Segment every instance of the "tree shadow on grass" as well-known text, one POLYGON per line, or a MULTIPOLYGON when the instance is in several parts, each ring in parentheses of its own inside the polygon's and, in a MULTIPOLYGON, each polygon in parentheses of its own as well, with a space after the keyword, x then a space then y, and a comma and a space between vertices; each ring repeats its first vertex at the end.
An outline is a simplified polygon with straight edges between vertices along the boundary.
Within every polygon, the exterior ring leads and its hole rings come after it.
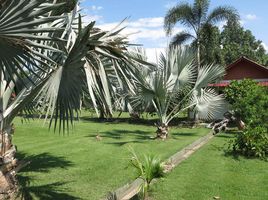
MULTIPOLYGON (((154 126, 159 120, 160 119, 152 119, 144 118, 134 119, 129 117, 121 118, 102 119, 94 117, 88 117, 84 116, 79 118, 82 120, 98 123, 114 124, 123 123, 133 124, 140 125, 154 126)), ((188 120, 186 117, 177 117, 179 118, 174 118, 169 124, 169 126, 174 126, 191 127, 188 123, 189 121, 191 125, 193 122, 188 120)))
POLYGON ((19 175, 18 177, 21 188, 20 191, 20 198, 24 200, 32 200, 36 199, 43 200, 76 200, 80 199, 80 198, 72 196, 72 195, 65 193, 68 189, 63 189, 64 185, 68 183, 66 182, 56 182, 49 184, 35 186, 29 185, 31 184, 29 183, 33 181, 33 178, 29 176, 25 176, 19 175))
POLYGON ((93 122, 98 123, 114 124, 123 123, 133 124, 142 125, 146 125, 151 126, 159 120, 157 119, 145 119, 147 118, 133 119, 128 117, 124 118, 119 118, 103 119, 91 117, 80 117, 81 120, 93 122))
POLYGON ((186 132, 188 133, 182 132, 175 132, 177 133, 172 133, 170 134, 173 139, 177 139, 179 137, 188 137, 197 136, 198 134, 198 132, 186 132))
POLYGON ((51 155, 50 153, 43 153, 35 155, 29 155, 25 153, 21 152, 17 152, 16 157, 20 160, 22 160, 26 162, 29 162, 29 164, 20 171, 23 172, 41 172, 48 173, 51 168, 62 168, 64 169, 74 165, 73 164, 72 162, 65 159, 64 157, 60 156, 51 155))
MULTIPOLYGON (((154 132, 152 131, 133 130, 132 130, 125 130, 115 129, 113 130, 100 132, 95 134, 99 134, 102 138, 122 139, 127 136, 127 137, 131 137, 137 140, 150 140, 154 132)), ((97 135, 91 134, 84 137, 91 137, 93 138, 97 135)))
MULTIPOLYGON (((96 133, 97 134, 102 138, 105 144, 111 144, 119 147, 129 143, 145 143, 149 141, 154 139, 154 132, 152 131, 132 130, 121 130, 115 129, 113 130, 96 133), (105 141, 106 137, 108 139, 114 139, 119 141, 105 141)), ((96 138, 96 135, 92 134, 88 135, 84 137, 96 138)))
MULTIPOLYGON (((67 188, 63 186, 69 182, 55 182, 43 185, 32 185, 31 183, 35 181, 35 177, 28 175, 27 176, 22 173, 20 173, 17 175, 20 187, 20 198, 26 200, 31 200, 35 199, 44 200, 76 200, 81 198, 78 198, 66 193, 66 191, 71 191, 67 188)), ((17 154, 19 159, 30 163, 19 172, 36 172, 47 173, 53 168, 60 168, 65 169, 73 165, 73 163, 60 156, 55 156, 48 153, 43 153, 36 155, 28 155, 19 151, 17 154)))

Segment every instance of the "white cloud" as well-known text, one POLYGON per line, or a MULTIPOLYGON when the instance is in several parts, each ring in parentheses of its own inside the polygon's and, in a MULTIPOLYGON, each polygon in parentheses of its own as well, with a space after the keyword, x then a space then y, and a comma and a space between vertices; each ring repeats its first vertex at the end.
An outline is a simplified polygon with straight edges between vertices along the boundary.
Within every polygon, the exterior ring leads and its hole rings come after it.
MULTIPOLYGON (((163 45, 163 39, 167 39, 163 26, 164 21, 163 17, 157 17, 153 18, 141 18, 137 20, 128 22, 121 26, 126 26, 126 27, 122 32, 122 34, 127 35, 129 35, 129 39, 131 42, 138 43, 142 39, 144 39, 157 42, 158 40, 159 42, 157 47, 162 47, 163 45), (160 44, 161 42, 161 46, 159 46, 160 44)), ((104 30, 111 30, 117 26, 120 22, 113 22, 115 23, 110 23, 102 24, 98 25, 98 27, 104 30)), ((183 30, 184 29, 179 28, 175 28, 173 33, 176 33, 183 30)))
POLYGON ((149 62, 157 63, 158 57, 159 59, 159 55, 162 53, 165 53, 165 48, 145 48, 147 57, 149 62))
POLYGON ((268 45, 266 43, 262 42, 262 44, 264 48, 266 51, 267 53, 268 51, 268 45))
POLYGON ((256 20, 257 18, 258 17, 254 14, 248 14, 244 17, 248 20, 256 20))
POLYGON ((91 5, 91 10, 94 11, 98 11, 104 9, 102 8, 104 7, 100 6, 93 5, 92 7, 91 5))
POLYGON ((239 22, 242 26, 246 24, 246 21, 244 20, 239 20, 239 22))
POLYGON ((153 18, 141 18, 135 21, 129 23, 130 26, 135 27, 161 27, 159 26, 163 27, 164 22, 164 18, 162 17, 157 17, 153 18))
POLYGON ((221 21, 218 25, 219 29, 222 30, 223 30, 223 28, 226 24, 227 26, 227 21, 221 21))
POLYGON ((83 24, 87 24, 93 21, 97 21, 102 19, 104 17, 100 15, 90 15, 88 14, 84 16, 83 19, 83 24))

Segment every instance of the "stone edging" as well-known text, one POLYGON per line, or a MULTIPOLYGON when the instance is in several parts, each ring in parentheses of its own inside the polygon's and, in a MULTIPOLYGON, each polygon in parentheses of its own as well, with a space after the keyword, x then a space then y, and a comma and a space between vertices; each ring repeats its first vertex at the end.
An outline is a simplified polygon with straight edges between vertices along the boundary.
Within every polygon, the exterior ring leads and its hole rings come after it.
MULTIPOLYGON (((173 155, 165 162, 165 172, 167 173, 177 166, 183 161, 185 160, 197 150, 207 143, 207 142, 214 137, 213 132, 211 132, 205 136, 202 137, 192 143, 173 155)), ((124 185, 124 186, 116 190, 115 190, 113 194, 115 195, 117 200, 128 200, 135 196, 139 191, 143 182, 144 181, 140 178, 136 178, 132 183, 124 185)), ((110 199, 106 197, 102 199, 100 200, 108 200, 110 199)))

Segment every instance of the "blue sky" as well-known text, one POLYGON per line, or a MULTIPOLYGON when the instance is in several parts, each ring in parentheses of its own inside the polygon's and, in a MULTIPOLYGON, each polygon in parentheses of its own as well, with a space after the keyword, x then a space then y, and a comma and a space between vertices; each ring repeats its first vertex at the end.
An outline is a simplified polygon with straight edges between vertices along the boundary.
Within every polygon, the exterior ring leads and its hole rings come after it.
MULTIPOLYGON (((84 12, 87 16, 85 20, 89 21, 96 20, 97 24, 100 28, 108 30, 112 28, 126 17, 129 17, 128 21, 125 25, 128 27, 125 31, 126 34, 133 33, 130 37, 131 42, 141 44, 148 50, 149 54, 153 54, 153 51, 162 49, 166 46, 169 40, 165 35, 163 29, 163 18, 170 7, 181 1, 167 0, 82 0, 81 6, 84 10, 84 12)), ((244 28, 251 30, 253 34, 257 39, 262 40, 265 47, 268 51, 268 0, 211 0, 210 9, 212 9, 220 5, 227 5, 235 7, 239 12, 241 19, 241 23, 244 28)), ((184 26, 178 25, 177 26, 174 32, 184 30, 184 26)), ((193 3, 193 0, 184 1, 185 2, 193 3)), ((222 24, 218 25, 222 27, 222 24)))

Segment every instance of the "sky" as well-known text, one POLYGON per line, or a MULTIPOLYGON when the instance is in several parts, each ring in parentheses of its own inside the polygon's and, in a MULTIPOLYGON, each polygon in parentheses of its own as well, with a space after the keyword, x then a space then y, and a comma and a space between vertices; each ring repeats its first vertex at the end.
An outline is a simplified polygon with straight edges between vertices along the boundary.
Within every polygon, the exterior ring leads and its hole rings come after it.
MULTIPOLYGON (((126 34, 130 34, 129 39, 131 43, 140 44, 146 49, 149 60, 154 61, 156 53, 164 50, 170 40, 170 37, 166 37, 163 27, 163 20, 168 9, 180 2, 188 2, 192 4, 193 0, 148 0, 81 0, 81 7, 85 16, 84 20, 88 22, 92 21, 96 21, 98 27, 104 30, 110 30, 127 17, 127 21, 122 25, 127 27, 123 33, 126 34)), ((243 27, 252 31, 253 34, 257 39, 262 41, 265 48, 268 52, 268 0, 210 0, 210 10, 218 6, 226 5, 235 7, 240 15, 240 21, 243 27)), ((182 25, 178 24, 174 30, 174 34, 186 29, 182 25)), ((217 25, 221 28, 224 24, 222 23, 217 25)))

